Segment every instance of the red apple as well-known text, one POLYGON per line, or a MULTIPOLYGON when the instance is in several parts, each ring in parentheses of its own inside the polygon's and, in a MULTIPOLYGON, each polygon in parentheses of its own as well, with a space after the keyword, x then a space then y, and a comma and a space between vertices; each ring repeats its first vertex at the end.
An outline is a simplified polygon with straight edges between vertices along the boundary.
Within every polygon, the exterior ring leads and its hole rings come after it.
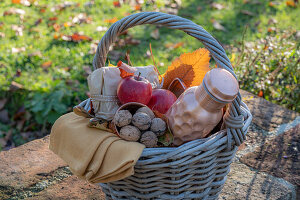
POLYGON ((136 102, 141 103, 147 105, 151 98, 152 92, 152 87, 149 81, 141 76, 135 76, 129 76, 125 78, 122 79, 118 86, 117 90, 117 94, 118 98, 122 104, 124 104, 130 102, 136 102))
POLYGON ((160 113, 165 114, 174 103, 177 99, 177 98, 171 91, 163 89, 156 89, 152 91, 152 96, 149 103, 146 105, 154 111, 158 111, 160 113))

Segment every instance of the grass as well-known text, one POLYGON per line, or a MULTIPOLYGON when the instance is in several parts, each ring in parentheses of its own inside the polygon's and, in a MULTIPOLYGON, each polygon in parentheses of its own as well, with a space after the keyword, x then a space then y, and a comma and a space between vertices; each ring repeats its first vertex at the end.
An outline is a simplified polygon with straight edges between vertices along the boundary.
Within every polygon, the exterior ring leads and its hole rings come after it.
MULTIPOLYGON (((113 1, 104 0, 95 2, 77 1, 64 8, 64 1, 29 1, 32 5, 13 4, 12 1, 5 0, 0 2, 0 99, 6 102, 1 112, 7 111, 9 120, 0 119, 0 147, 19 145, 25 142, 48 133, 52 123, 62 114, 71 110, 72 106, 87 98, 87 90, 86 78, 93 59, 95 45, 105 33, 97 31, 97 27, 108 27, 112 24, 106 20, 115 18, 120 19, 129 14, 140 12, 137 4, 123 3, 117 8, 113 1), (72 36, 75 32, 90 37, 92 41, 73 42, 64 40, 65 36, 72 36), (83 22, 69 26, 79 13, 84 13, 83 22), (12 7, 25 11, 24 15, 7 13, 12 7), (13 30, 15 24, 23 33, 13 30)), ((296 19, 300 19, 299 5, 288 6, 286 1, 266 1, 226 0, 212 1, 182 0, 182 4, 178 5, 175 0, 171 1, 155 0, 157 1, 146 1, 140 5, 142 11, 165 11, 172 8, 172 12, 178 12, 178 15, 189 19, 202 26, 222 43, 227 51, 240 81, 241 88, 248 90, 271 101, 300 112, 299 104, 299 35, 300 25, 296 19), (226 30, 217 30, 214 26, 214 21, 219 22, 226 30), (220 4, 223 9, 217 9, 212 6, 212 2, 220 4)), ((173 59, 183 53, 192 51, 202 46, 200 42, 181 31, 147 25, 131 28, 127 34, 119 37, 124 40, 133 39, 140 41, 138 45, 134 45, 129 42, 122 46, 122 39, 113 47, 115 53, 130 51, 130 57, 134 65, 139 66, 152 64, 151 57, 146 53, 151 42, 155 59, 158 64, 160 72, 164 72, 173 59), (159 28, 159 39, 152 38, 150 33, 159 28), (178 48, 171 48, 177 44, 178 48)), ((115 58, 113 54, 109 54, 109 61, 113 64, 124 57, 115 58)))

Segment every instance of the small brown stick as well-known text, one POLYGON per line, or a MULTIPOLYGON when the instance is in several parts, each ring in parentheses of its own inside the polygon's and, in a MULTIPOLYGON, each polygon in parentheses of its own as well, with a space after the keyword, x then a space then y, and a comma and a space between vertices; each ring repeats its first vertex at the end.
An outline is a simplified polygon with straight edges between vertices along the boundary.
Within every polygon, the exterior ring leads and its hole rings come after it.
POLYGON ((154 57, 152 52, 151 43, 149 43, 150 51, 153 62, 155 69, 159 75, 161 78, 161 76, 160 72, 159 72, 155 62, 154 57))
POLYGON ((133 66, 133 65, 130 59, 130 50, 127 50, 126 55, 125 55, 127 62, 128 60, 128 65, 133 66))

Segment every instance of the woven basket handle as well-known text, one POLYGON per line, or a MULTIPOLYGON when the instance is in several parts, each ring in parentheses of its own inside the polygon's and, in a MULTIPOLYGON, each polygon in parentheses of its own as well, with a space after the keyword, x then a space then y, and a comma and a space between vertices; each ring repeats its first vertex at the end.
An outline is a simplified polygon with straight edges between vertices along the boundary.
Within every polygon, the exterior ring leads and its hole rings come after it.
MULTIPOLYGON (((93 65, 94 69, 100 68, 106 65, 105 64, 110 45, 112 45, 116 40, 119 34, 130 28, 138 25, 147 24, 162 25, 172 29, 177 29, 181 30, 185 32, 189 35, 201 41, 205 47, 205 48, 209 50, 212 56, 216 62, 219 68, 223 68, 227 70, 234 75, 235 78, 237 78, 233 71, 233 69, 224 49, 209 33, 200 26, 189 20, 178 16, 157 12, 143 12, 130 15, 114 23, 108 30, 102 38, 98 45, 95 56, 93 60, 93 65)), ((245 136, 241 128, 243 125, 243 120, 241 120, 241 112, 240 107, 241 97, 238 93, 238 97, 234 100, 229 109, 229 113, 225 119, 228 134, 232 133, 236 145, 240 145, 245 138, 245 136)))

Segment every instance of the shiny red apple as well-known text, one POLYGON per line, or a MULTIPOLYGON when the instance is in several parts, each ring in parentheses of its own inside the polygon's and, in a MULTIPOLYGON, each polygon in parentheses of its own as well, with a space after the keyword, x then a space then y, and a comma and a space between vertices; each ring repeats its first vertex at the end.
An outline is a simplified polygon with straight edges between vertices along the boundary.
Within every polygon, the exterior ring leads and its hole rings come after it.
POLYGON ((164 89, 156 89, 152 91, 152 96, 148 104, 146 105, 154 111, 157 111, 161 113, 161 114, 165 114, 174 103, 177 99, 177 98, 171 91, 164 89))
POLYGON ((137 75, 133 76, 129 76, 122 79, 118 86, 117 90, 117 94, 118 98, 122 104, 124 104, 130 102, 136 102, 141 103, 147 105, 151 98, 152 92, 152 87, 149 81, 141 76, 135 76, 137 75))

